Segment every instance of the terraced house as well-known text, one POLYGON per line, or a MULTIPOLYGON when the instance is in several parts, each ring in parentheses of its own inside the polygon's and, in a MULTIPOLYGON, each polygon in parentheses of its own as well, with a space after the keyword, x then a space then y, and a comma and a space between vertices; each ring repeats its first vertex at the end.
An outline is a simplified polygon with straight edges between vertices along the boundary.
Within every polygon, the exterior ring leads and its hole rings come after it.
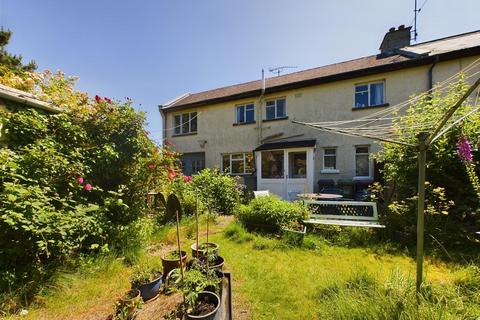
POLYGON ((317 191, 324 181, 333 180, 347 188, 357 183, 366 185, 376 178, 377 166, 369 155, 380 147, 368 139, 343 136, 314 130, 294 123, 290 120, 313 122, 318 121, 333 121, 354 119, 407 100, 411 95, 428 90, 436 83, 448 78, 480 57, 480 31, 457 35, 413 45, 410 44, 410 28, 401 27, 389 29, 381 44, 379 53, 366 57, 261 80, 238 84, 193 94, 187 93, 159 107, 164 121, 164 138, 168 138, 182 154, 183 173, 191 174, 205 167, 218 167, 234 175, 242 175, 247 182, 253 179, 256 190, 269 190, 287 199, 292 199, 297 193, 317 191))

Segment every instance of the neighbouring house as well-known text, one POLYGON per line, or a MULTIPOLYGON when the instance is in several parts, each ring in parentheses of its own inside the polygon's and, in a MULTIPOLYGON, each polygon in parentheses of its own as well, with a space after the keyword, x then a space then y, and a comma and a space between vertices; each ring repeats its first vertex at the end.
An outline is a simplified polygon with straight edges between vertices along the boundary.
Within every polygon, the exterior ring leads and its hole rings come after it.
POLYGON ((417 44, 410 45, 411 27, 399 26, 388 31, 384 37, 378 54, 357 59, 270 78, 243 83, 192 94, 185 94, 159 107, 163 120, 164 138, 170 140, 182 154, 182 166, 185 174, 191 174, 205 167, 218 167, 232 174, 244 177, 247 184, 258 190, 269 190, 287 199, 293 199, 298 192, 313 192, 333 182, 352 193, 356 184, 367 185, 377 177, 377 166, 369 155, 380 147, 371 140, 344 136, 319 131, 295 124, 291 120, 305 121, 309 122, 347 120, 363 116, 405 101, 413 94, 428 90, 436 83, 448 78, 480 57, 480 30, 417 44))
MULTIPOLYGON (((33 108, 41 110, 48 113, 58 113, 62 110, 52 104, 38 99, 33 94, 23 91, 1 84, 0 85, 0 111, 13 112, 20 109, 27 108, 33 108)), ((0 144, 3 138, 4 140, 4 135, 2 129, 2 124, 0 120, 0 144)))

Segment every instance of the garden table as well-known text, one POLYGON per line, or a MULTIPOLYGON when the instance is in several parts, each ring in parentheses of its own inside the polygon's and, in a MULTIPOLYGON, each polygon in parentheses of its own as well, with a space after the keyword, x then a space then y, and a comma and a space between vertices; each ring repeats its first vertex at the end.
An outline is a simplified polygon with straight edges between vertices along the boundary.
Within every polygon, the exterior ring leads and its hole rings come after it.
POLYGON ((339 194, 335 194, 319 193, 306 193, 304 194, 298 194, 297 196, 301 199, 307 199, 326 200, 332 200, 339 199, 343 198, 343 196, 339 194))

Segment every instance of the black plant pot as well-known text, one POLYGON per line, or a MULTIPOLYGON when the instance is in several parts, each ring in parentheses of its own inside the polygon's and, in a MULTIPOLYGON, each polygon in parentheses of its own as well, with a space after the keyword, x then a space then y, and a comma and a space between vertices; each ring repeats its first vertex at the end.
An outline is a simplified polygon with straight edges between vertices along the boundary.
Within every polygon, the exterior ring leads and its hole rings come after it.
POLYGON ((207 301, 215 305, 215 309, 207 314, 202 315, 198 315, 186 314, 187 319, 204 320, 213 320, 220 307, 220 300, 219 296, 212 292, 206 291, 201 291, 198 296, 197 301, 207 301))

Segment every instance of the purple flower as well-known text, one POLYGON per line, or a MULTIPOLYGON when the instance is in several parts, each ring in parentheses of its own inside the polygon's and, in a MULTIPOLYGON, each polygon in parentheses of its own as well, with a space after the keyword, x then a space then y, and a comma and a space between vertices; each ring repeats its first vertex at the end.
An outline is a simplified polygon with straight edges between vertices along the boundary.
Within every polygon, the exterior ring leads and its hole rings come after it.
POLYGON ((458 140, 457 145, 457 151, 462 162, 471 162, 473 161, 473 157, 470 144, 466 136, 465 135, 461 135, 458 140))

